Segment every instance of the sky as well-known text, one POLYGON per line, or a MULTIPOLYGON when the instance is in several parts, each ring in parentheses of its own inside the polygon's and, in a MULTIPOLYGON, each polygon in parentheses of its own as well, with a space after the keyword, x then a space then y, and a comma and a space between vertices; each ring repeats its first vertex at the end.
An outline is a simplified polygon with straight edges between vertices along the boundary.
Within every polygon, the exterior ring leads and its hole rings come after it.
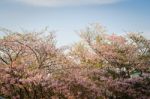
POLYGON ((99 23, 105 27, 106 27, 108 33, 124 34, 126 32, 143 32, 144 37, 150 38, 150 0, 0 0, 0 27, 6 28, 17 31, 22 30, 37 31, 42 29, 46 27, 50 30, 52 30, 56 31, 57 46, 61 46, 71 44, 72 44, 80 39, 79 38, 76 32, 80 30, 81 29, 83 29, 90 24, 95 23, 99 23))

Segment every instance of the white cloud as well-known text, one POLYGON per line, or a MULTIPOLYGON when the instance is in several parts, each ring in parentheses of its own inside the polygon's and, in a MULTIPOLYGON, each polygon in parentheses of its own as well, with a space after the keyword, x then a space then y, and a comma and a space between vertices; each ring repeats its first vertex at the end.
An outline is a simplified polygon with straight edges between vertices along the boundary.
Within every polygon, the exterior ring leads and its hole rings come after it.
POLYGON ((54 7, 67 6, 71 6, 86 5, 98 5, 109 4, 116 3, 120 1, 123 1, 121 0, 14 0, 16 1, 31 5, 38 6, 43 6, 54 7))

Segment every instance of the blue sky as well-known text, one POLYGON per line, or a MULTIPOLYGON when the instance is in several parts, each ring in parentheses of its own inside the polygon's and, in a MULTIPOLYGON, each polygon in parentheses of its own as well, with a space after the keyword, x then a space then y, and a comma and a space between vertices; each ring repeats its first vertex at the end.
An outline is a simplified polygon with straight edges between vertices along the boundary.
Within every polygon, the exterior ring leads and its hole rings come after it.
POLYGON ((71 44, 74 42, 79 40, 79 39, 75 31, 82 29, 91 23, 99 23, 106 27, 109 33, 115 33, 122 34, 126 32, 124 31, 135 32, 145 32, 143 33, 146 37, 150 38, 150 0, 0 0, 0 27, 8 28, 14 30, 19 30, 23 28, 23 29, 28 30, 38 30, 42 29, 47 26, 49 27, 49 30, 55 30, 57 31, 56 36, 57 36, 58 46, 63 45, 71 44))

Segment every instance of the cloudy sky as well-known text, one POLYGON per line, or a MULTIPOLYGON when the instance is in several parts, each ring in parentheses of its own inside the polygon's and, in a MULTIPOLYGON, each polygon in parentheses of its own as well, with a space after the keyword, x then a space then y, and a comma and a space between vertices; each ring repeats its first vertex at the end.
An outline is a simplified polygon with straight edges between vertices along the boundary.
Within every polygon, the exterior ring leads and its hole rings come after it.
POLYGON ((39 30, 47 26, 48 26, 50 30, 55 30, 57 31, 56 35, 58 40, 58 45, 64 45, 73 43, 75 41, 79 40, 78 36, 76 35, 75 31, 79 30, 87 26, 88 24, 93 23, 99 23, 106 27, 109 33, 115 32, 114 33, 122 34, 128 31, 141 32, 145 32, 143 33, 146 37, 150 38, 150 22, 149 24, 150 16, 150 0, 0 0, 0 27, 9 28, 9 29, 18 30, 22 29, 29 30, 39 30))

